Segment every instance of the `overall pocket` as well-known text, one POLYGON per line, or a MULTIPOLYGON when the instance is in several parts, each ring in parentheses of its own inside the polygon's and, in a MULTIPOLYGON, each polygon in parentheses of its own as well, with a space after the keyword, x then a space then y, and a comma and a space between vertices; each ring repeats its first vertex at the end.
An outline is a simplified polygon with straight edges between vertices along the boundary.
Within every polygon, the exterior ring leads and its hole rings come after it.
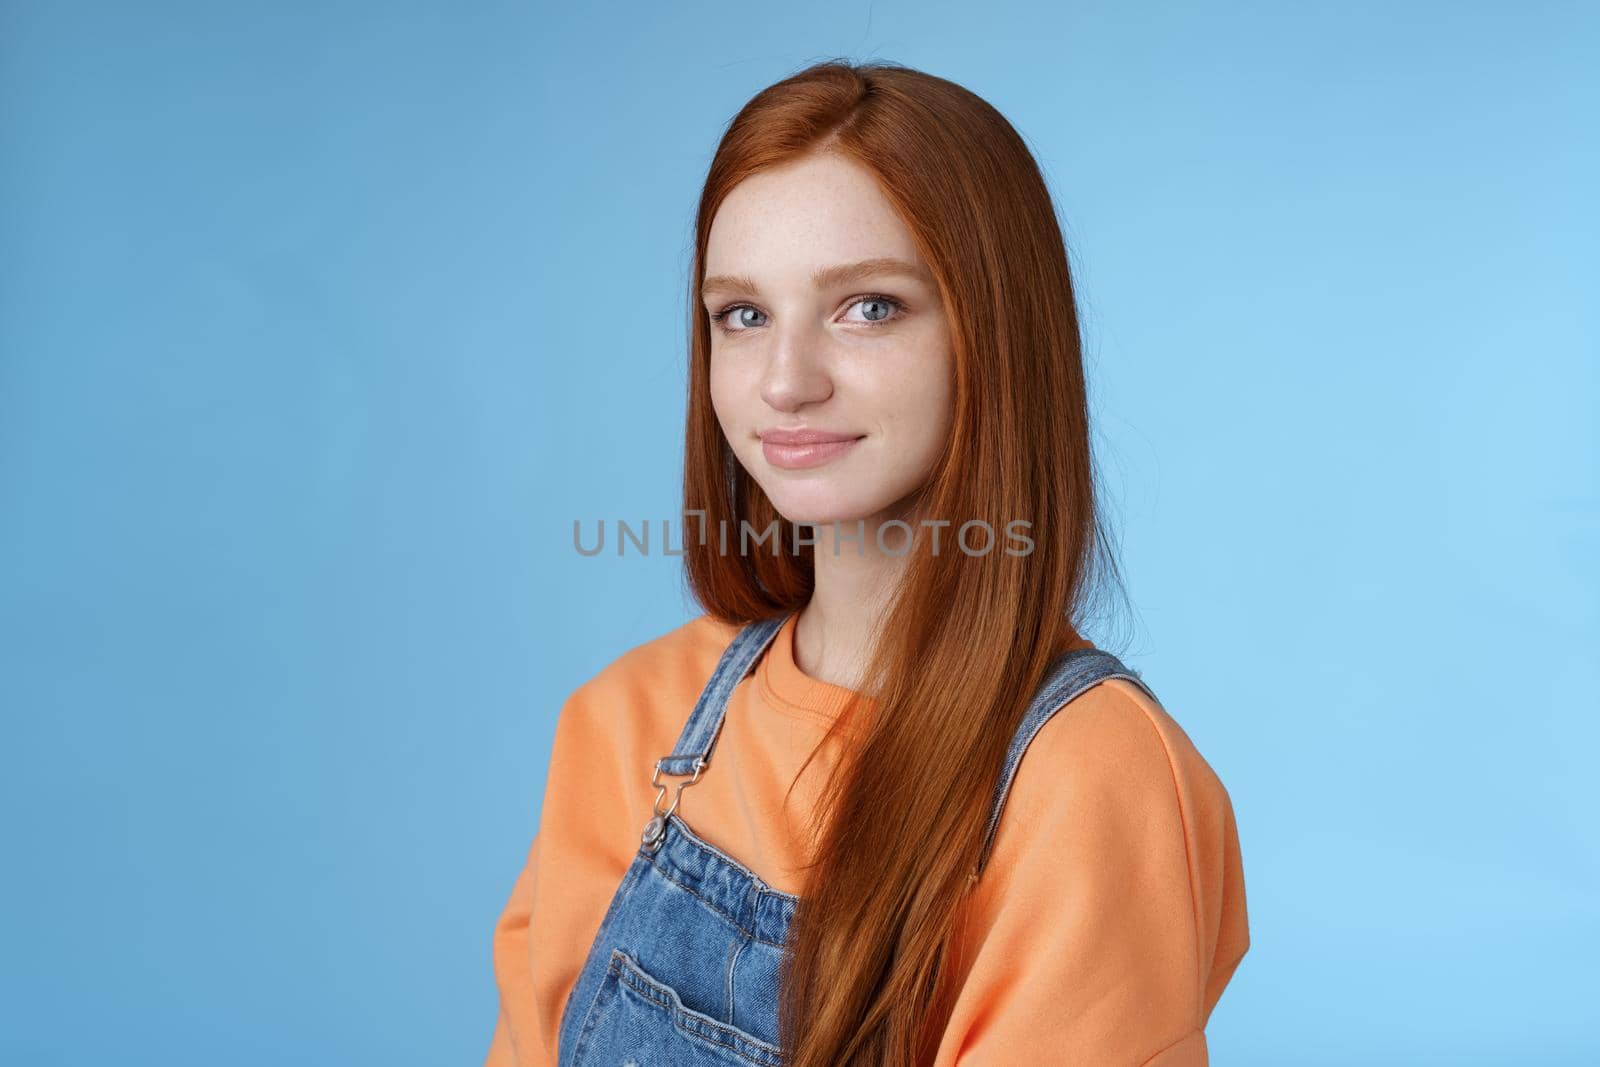
POLYGON ((784 1067, 782 1050, 745 1032, 685 1006, 674 988, 645 970, 636 959, 621 949, 612 949, 606 974, 584 1018, 570 1058, 563 1054, 561 1061, 571 1067, 605 1064, 610 1067, 633 1060, 641 1064, 715 1064, 730 1067, 784 1067))

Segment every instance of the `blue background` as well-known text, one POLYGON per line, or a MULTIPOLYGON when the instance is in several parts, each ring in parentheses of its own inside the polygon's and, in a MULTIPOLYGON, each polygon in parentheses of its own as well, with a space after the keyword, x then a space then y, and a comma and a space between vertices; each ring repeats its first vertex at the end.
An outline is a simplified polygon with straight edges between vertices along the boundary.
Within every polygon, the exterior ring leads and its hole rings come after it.
POLYGON ((1593 1011, 1599 943, 1600 409, 1597 8, 1574 3, 854 4, 3 4, 0 8, 0 894, 0 1059, 9 1064, 477 1064, 496 1018, 489 935, 535 828, 559 703, 613 657, 691 617, 676 558, 577 556, 571 521, 674 516, 681 460, 684 289, 694 203, 720 129, 752 93, 810 62, 835 55, 896 60, 959 81, 993 102, 1034 146, 1059 201, 1080 286, 1102 461, 1135 615, 1095 636, 1143 670, 1229 787, 1239 816, 1253 945, 1208 1028, 1215 1063, 1595 1063, 1593 1011))

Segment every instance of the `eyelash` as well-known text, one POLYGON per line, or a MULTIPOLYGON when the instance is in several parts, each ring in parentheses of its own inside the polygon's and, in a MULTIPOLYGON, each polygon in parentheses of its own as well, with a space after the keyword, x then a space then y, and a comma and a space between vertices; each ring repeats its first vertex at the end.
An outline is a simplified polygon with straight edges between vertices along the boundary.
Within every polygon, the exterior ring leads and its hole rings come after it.
MULTIPOLYGON (((863 302, 876 301, 891 305, 895 312, 889 318, 878 320, 867 320, 866 324, 873 327, 881 326, 893 321, 905 312, 905 304, 897 299, 883 294, 868 293, 854 297, 844 306, 848 308, 863 302)), ((737 309, 754 306, 746 303, 734 303, 709 316, 713 325, 725 333, 745 332, 756 327, 748 327, 740 329, 730 329, 724 325, 727 316, 737 309)))

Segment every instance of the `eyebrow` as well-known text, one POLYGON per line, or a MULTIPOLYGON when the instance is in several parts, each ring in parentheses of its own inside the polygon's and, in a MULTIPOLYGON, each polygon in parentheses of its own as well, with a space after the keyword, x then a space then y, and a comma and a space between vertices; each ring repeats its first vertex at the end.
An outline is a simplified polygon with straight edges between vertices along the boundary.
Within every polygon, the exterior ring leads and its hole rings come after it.
MULTIPOLYGON (((811 279, 814 287, 820 289, 844 285, 871 277, 898 275, 929 284, 933 282, 932 274, 923 266, 893 257, 875 257, 856 262, 821 268, 814 272, 811 279)), ((701 287, 702 298, 715 291, 746 292, 759 292, 759 286, 747 276, 735 275, 717 275, 706 278, 701 287)))

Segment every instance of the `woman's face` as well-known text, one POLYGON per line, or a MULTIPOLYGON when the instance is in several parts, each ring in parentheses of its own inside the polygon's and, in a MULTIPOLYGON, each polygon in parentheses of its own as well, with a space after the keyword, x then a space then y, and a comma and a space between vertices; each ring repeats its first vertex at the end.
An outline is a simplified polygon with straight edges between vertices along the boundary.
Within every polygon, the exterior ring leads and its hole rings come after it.
POLYGON ((850 523, 866 518, 868 532, 885 519, 904 517, 907 499, 925 484, 949 433, 953 392, 953 356, 944 309, 931 274, 906 228, 868 170, 836 154, 817 154, 756 173, 731 190, 713 218, 706 256, 703 310, 711 319, 710 386, 715 413, 736 457, 784 517, 794 523, 850 523), (817 431, 833 443, 785 445, 782 431, 817 431))

